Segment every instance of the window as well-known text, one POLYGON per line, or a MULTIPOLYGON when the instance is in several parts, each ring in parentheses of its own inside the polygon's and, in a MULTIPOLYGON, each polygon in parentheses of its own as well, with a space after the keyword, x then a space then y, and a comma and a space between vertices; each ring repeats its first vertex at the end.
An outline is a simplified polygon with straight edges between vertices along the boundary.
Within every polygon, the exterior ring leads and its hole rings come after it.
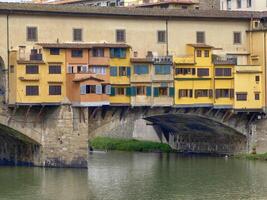
POLYGON ((161 43, 165 43, 166 41, 166 31, 158 31, 157 34, 158 42, 161 43))
POLYGON ((229 89, 216 89, 215 94, 216 92, 216 96, 214 97, 219 98, 230 98, 231 97, 232 99, 232 92, 231 91, 233 90, 229 89))
POLYGON ((231 68, 216 68, 215 71, 215 76, 232 76, 232 72, 231 68))
POLYGON ((104 75, 106 75, 106 67, 102 66, 92 66, 94 67, 90 67, 90 72, 97 74, 104 75))
POLYGON ((168 96, 168 88, 166 87, 159 87, 159 96, 168 96))
POLYGON ((74 67, 72 66, 68 66, 67 69, 67 73, 74 73, 74 67))
POLYGON ((14 73, 14 65, 10 65, 10 73, 14 73))
POLYGON ((202 97, 210 97, 210 99, 213 95, 213 91, 212 90, 202 89, 198 89, 200 90, 195 90, 195 98, 202 97))
POLYGON ((117 67, 110 67, 110 76, 117 76, 117 67))
POLYGON ((71 50, 71 57, 75 57, 73 58, 78 57, 83 57, 83 50, 79 49, 74 49, 76 50, 71 50))
POLYGON ((209 57, 209 50, 204 50, 204 55, 205 57, 209 57))
POLYGON ((96 85, 86 85, 86 94, 92 94, 96 93, 96 85))
POLYGON ((256 83, 259 83, 260 80, 260 76, 255 76, 255 79, 256 83))
POLYGON ((104 57, 104 48, 94 48, 93 47, 92 52, 93 57, 104 57))
POLYGON ((26 86, 26 96, 38 96, 39 94, 39 87, 37 86, 26 86))
POLYGON ((50 55, 60 55, 60 49, 58 48, 51 48, 50 51, 50 55))
POLYGON ((116 30, 116 41, 119 42, 126 42, 126 32, 127 31, 123 30, 119 29, 121 30, 116 30))
POLYGON ((37 27, 27 27, 27 41, 37 41, 38 40, 37 31, 37 27))
POLYGON ((195 68, 176 68, 176 75, 195 75, 196 71, 195 68))
POLYGON ((231 10, 231 0, 227 0, 227 10, 231 10))
POLYGON ((126 56, 126 49, 124 48, 111 48, 110 51, 110 57, 113 58, 125 58, 126 56))
POLYGON ((196 50, 197 57, 202 57, 202 51, 200 50, 196 50))
POLYGON ((127 76, 127 67, 119 67, 119 76, 127 76))
POLYGON ((74 28, 73 31, 73 41, 82 41, 82 29, 74 28))
POLYGON ((252 1, 251 0, 247 0, 247 8, 253 7, 252 6, 252 1))
POLYGON ((234 32, 234 44, 241 44, 241 32, 234 32))
POLYGON ((49 85, 49 95, 61 95, 61 85, 49 85))
POLYGON ((243 93, 236 93, 236 97, 237 101, 247 101, 247 93, 245 92, 243 93))
POLYGON ((196 42, 199 43, 205 43, 205 32, 197 32, 196 35, 196 42))
POLYGON ((237 8, 241 8, 242 6, 242 0, 237 0, 237 8))
POLYGON ((149 69, 148 65, 134 65, 134 74, 140 75, 147 74, 149 73, 149 69))
POLYGON ((178 97, 180 98, 187 97, 192 98, 193 96, 193 90, 191 89, 180 89, 178 93, 178 97))
POLYGON ((38 74, 39 72, 39 66, 37 65, 26 65, 26 74, 38 74))
POLYGON ((145 90, 146 92, 146 87, 144 86, 138 86, 136 87, 137 95, 146 95, 145 90))
POLYGON ((78 65, 77 68, 77 73, 86 73, 90 70, 88 70, 88 66, 86 65, 78 65))
POLYGON ((260 100, 260 93, 256 92, 258 93, 255 93, 255 100, 260 100))
POLYGON ((116 88, 115 89, 115 94, 118 95, 125 95, 126 94, 125 91, 126 88, 120 87, 116 88))
POLYGON ((169 65, 155 65, 155 74, 162 75, 164 75, 171 74, 171 66, 169 65))
POLYGON ((61 74, 61 66, 59 65, 49 65, 49 74, 61 74))
POLYGON ((200 77, 205 76, 209 76, 209 69, 208 68, 205 68, 201 69, 197 69, 197 75, 200 77))

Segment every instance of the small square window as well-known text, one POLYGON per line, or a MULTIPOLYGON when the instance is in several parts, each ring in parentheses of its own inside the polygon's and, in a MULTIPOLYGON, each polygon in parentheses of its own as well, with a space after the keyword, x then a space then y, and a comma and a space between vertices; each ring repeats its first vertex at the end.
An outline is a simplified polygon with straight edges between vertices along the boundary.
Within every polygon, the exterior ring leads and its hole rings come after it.
POLYGON ((73 29, 73 41, 82 41, 82 29, 78 29, 77 28, 73 29))
POLYGON ((196 35, 196 42, 199 43, 205 43, 205 32, 197 32, 196 35))
POLYGON ((37 27, 27 27, 27 41, 37 41, 38 37, 37 36, 37 27))
POLYGON ((197 57, 202 57, 202 51, 200 50, 196 50, 197 57))
POLYGON ((207 57, 209 57, 209 50, 205 50, 204 52, 204 56, 207 57))
POLYGON ((260 100, 260 93, 255 93, 255 100, 260 100))
POLYGON ((165 43, 166 41, 166 31, 158 31, 157 34, 159 44, 160 43, 165 43))
POLYGON ((60 49, 58 48, 51 48, 50 51, 50 55, 60 55, 60 49))
POLYGON ((257 84, 260 80, 260 76, 255 76, 255 80, 257 84))
POLYGON ((126 42, 126 31, 124 30, 116 30, 116 41, 119 42, 126 42))
POLYGON ((71 50, 71 57, 83 57, 83 50, 79 49, 75 49, 77 50, 71 50))
POLYGON ((241 32, 234 32, 234 44, 241 44, 241 32))

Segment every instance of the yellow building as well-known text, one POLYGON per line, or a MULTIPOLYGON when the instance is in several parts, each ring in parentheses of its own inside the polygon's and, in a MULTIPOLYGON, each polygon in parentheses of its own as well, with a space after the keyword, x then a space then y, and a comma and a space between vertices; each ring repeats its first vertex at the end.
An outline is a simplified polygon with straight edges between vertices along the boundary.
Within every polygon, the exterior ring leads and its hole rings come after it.
POLYGON ((215 71, 214 76, 214 88, 215 92, 214 107, 217 108, 233 108, 234 102, 234 73, 235 65, 237 64, 235 59, 223 59, 217 58, 214 62, 215 71))
POLYGON ((130 82, 131 71, 130 56, 130 47, 126 47, 128 48, 111 48, 110 51, 110 84, 112 85, 111 89, 110 102, 113 105, 130 105, 130 97, 131 93, 130 82))
POLYGON ((10 54, 9 85, 9 105, 38 105, 42 104, 55 105, 60 105, 64 99, 66 91, 65 90, 65 53, 63 50, 55 49, 43 49, 39 47, 32 48, 30 54, 26 51, 26 47, 20 46, 19 51, 12 51, 10 54))
POLYGON ((253 65, 245 65, 243 66, 237 66, 235 67, 234 76, 234 85, 235 91, 234 108, 235 110, 246 111, 258 111, 263 109, 264 102, 263 95, 263 75, 262 68, 261 66, 253 65))
POLYGON ((211 52, 212 46, 207 45, 203 44, 188 44, 187 47, 188 57, 174 57, 175 73, 175 105, 179 107, 209 107, 213 105, 213 91, 214 87, 213 80, 214 68, 212 62, 211 52))

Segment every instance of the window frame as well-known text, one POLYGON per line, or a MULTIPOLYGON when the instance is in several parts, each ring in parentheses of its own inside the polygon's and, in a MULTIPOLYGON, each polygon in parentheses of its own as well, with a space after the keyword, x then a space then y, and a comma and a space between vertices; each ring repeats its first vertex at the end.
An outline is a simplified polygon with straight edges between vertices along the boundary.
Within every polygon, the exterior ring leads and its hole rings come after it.
POLYGON ((49 85, 49 96, 61 96, 62 94, 62 86, 60 85, 49 85), (61 88, 57 91, 56 90, 56 89, 53 91, 52 88, 52 87, 57 88, 61 88), (54 93, 53 93, 55 90, 56 92, 54 93))
POLYGON ((82 42, 83 40, 83 29, 81 28, 74 28, 72 29, 73 31, 73 36, 72 34, 73 37, 72 38, 74 42, 82 42), (77 39, 77 37, 76 33, 77 35, 76 31, 80 31, 79 36, 80 38, 77 39))
POLYGON ((206 35, 205 31, 197 31, 196 34, 196 43, 199 44, 205 44, 206 42, 206 35), (200 38, 204 40, 203 41, 199 41, 200 38), (203 34, 204 35, 199 35, 199 34, 203 34))
POLYGON ((30 42, 34 42, 38 41, 38 27, 36 26, 27 26, 26 29, 26 40, 30 42), (29 35, 29 30, 31 29, 35 29, 35 38, 30 38, 29 35))
POLYGON ((238 45, 242 44, 242 32, 234 31, 233 34, 233 43, 234 45, 238 45), (236 34, 240 35, 239 36, 239 41, 236 41, 236 34))
POLYGON ((83 49, 72 49, 71 52, 71 57, 74 58, 82 58, 83 56, 83 49), (81 56, 74 55, 74 51, 81 51, 81 56))
POLYGON ((29 64, 30 65, 25 65, 25 74, 39 74, 39 65, 35 65, 29 64), (36 67, 37 70, 35 72, 34 70, 31 72, 30 73, 29 67, 36 67))
POLYGON ((37 85, 26 85, 25 92, 25 96, 39 96, 39 86, 37 85), (36 89, 37 87, 36 93, 33 93, 32 89, 30 92, 30 88, 35 88, 36 89))
POLYGON ((116 29, 115 35, 116 39, 115 37, 117 43, 120 42, 125 43, 126 41, 126 30, 124 29, 116 29), (123 36, 122 37, 122 38, 119 37, 123 36), (123 35, 120 35, 121 34, 123 35))
POLYGON ((62 69, 61 65, 51 64, 49 64, 48 69, 48 73, 51 74, 61 74, 62 73, 62 69), (54 69, 59 68, 60 70, 57 69, 57 70, 54 69), (54 68, 53 70, 51 69, 54 68))
POLYGON ((166 43, 167 41, 167 37, 166 30, 158 30, 157 33, 157 42, 160 43, 166 43), (162 34, 164 35, 161 35, 162 34))

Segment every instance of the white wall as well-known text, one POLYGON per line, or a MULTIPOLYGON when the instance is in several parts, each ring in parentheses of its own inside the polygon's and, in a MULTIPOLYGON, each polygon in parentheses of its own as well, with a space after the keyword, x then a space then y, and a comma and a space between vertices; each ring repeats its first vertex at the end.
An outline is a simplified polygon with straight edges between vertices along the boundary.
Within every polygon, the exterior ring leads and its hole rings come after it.
MULTIPOLYGON (((267 4, 266 0, 251 0, 252 6, 250 7, 248 7, 247 0, 241 0, 241 8, 237 8, 237 1, 239 0, 231 0, 231 10, 244 11, 267 11, 267 4)), ((227 10, 227 0, 220 0, 220 4, 221 10, 227 10)))

